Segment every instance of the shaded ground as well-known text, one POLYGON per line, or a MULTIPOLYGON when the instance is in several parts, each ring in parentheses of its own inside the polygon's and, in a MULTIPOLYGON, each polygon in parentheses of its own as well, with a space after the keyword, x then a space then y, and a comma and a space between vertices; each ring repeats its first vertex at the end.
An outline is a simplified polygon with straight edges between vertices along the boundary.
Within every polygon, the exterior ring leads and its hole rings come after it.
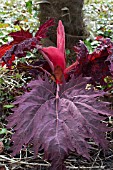
MULTIPOLYGON (((82 170, 112 170, 113 168, 113 143, 111 140, 109 150, 108 149, 104 154, 102 150, 97 148, 92 141, 91 144, 92 148, 90 151, 91 157, 90 161, 87 160, 79 156, 72 154, 68 157, 65 162, 67 169, 68 170, 75 170, 73 169, 82 170)), ((27 150, 25 151, 21 151, 21 153, 17 156, 21 158, 11 158, 8 153, 1 154, 0 157, 0 170, 49 170, 49 165, 51 165, 47 162, 42 160, 43 156, 43 154, 38 154, 40 155, 35 158, 33 157, 32 150, 31 152, 27 150)))

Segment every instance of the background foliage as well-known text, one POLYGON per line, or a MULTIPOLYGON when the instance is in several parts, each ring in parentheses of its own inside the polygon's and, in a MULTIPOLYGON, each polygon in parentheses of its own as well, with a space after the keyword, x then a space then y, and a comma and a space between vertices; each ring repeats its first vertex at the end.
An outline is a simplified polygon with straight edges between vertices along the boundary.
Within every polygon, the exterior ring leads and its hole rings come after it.
MULTIPOLYGON (((39 8, 38 1, 34 0, 33 1, 29 0, 19 1, 21 0, 0 0, 1 5, 0 6, 0 45, 5 43, 6 42, 11 40, 11 38, 6 36, 8 35, 7 34, 13 31, 19 31, 21 26, 24 29, 30 29, 30 31, 36 30, 39 26, 38 14, 40 13, 39 8)), ((85 0, 85 3, 83 11, 84 11, 84 21, 86 25, 89 32, 89 36, 87 40, 85 41, 87 45, 92 52, 93 48, 92 46, 96 47, 94 46, 98 43, 95 41, 93 41, 96 35, 102 35, 106 37, 111 37, 109 38, 113 39, 113 1, 111 0, 85 0)))

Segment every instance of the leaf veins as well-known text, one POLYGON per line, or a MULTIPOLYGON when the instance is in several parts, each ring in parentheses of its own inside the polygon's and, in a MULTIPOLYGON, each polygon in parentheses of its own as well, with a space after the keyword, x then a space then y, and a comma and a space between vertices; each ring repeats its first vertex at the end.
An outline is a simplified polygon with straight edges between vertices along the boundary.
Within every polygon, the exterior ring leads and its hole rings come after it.
POLYGON ((97 145, 101 145, 102 149, 106 149, 107 145, 107 141, 105 138, 105 133, 110 129, 100 121, 105 119, 105 115, 112 115, 106 106, 108 103, 96 100, 97 98, 103 95, 103 92, 96 92, 92 89, 88 90, 85 88, 86 84, 89 79, 80 77, 76 80, 73 76, 72 79, 67 83, 64 82, 60 87, 59 92, 59 98, 56 99, 56 86, 54 83, 50 83, 46 77, 45 81, 40 78, 37 80, 31 81, 27 86, 31 88, 31 92, 27 92, 23 95, 17 98, 14 104, 19 106, 14 108, 14 113, 8 117, 8 127, 11 128, 13 127, 15 132, 12 137, 12 141, 14 142, 12 149, 14 156, 21 150, 22 146, 29 143, 33 143, 34 154, 37 154, 40 148, 44 149, 44 158, 51 162, 50 170, 66 170, 64 163, 65 158, 72 152, 76 152, 84 157, 89 159, 90 156, 88 152, 90 145, 87 143, 88 139, 93 139, 97 145))

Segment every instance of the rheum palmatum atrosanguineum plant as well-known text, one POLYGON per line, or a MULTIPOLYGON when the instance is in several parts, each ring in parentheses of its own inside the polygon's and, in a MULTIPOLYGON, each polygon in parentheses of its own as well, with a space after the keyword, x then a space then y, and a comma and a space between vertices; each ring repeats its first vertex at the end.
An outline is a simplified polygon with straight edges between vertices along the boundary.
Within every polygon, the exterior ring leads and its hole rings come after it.
MULTIPOLYGON (((43 55, 45 59, 48 63, 51 71, 49 73, 43 64, 41 66, 35 67, 36 69, 40 67, 40 70, 46 72, 47 74, 41 77, 42 73, 36 80, 32 80, 27 86, 30 90, 29 92, 25 92, 22 96, 18 97, 14 103, 15 107, 13 110, 14 113, 8 117, 8 127, 13 128, 15 133, 12 136, 13 147, 11 148, 13 152, 12 155, 16 155, 26 144, 32 143, 33 145, 34 154, 37 155, 40 148, 44 150, 44 159, 50 160, 51 165, 50 170, 66 170, 65 166, 64 161, 70 153, 75 152, 84 157, 88 159, 91 158, 88 151, 91 146, 87 143, 88 139, 93 139, 97 145, 101 146, 105 150, 107 147, 107 141, 105 137, 105 132, 110 130, 103 121, 108 116, 112 116, 113 113, 108 109, 109 102, 102 102, 99 98, 106 93, 102 91, 94 90, 93 86, 89 89, 85 88, 90 79, 94 82, 101 84, 101 80, 104 78, 102 68, 99 79, 94 76, 93 72, 97 73, 96 72, 96 68, 98 71, 99 62, 105 66, 106 76, 112 76, 112 63, 111 59, 112 53, 112 43, 110 40, 107 46, 105 44, 107 40, 103 39, 102 41, 104 48, 102 48, 102 44, 95 50, 93 54, 89 54, 83 42, 81 42, 79 47, 75 47, 75 51, 77 52, 77 61, 67 68, 66 67, 65 42, 65 35, 64 28, 61 21, 59 21, 57 32, 57 47, 44 47, 40 44, 39 39, 36 41, 33 40, 34 37, 25 37, 25 39, 20 42, 9 47, 8 51, 2 47, 1 48, 5 55, 3 59, 9 67, 12 61, 12 57, 19 56, 21 54, 25 55, 25 51, 35 48, 43 55), (88 75, 88 68, 89 68, 90 72, 88 75), (21 51, 18 50, 21 48, 21 51), (88 76, 87 78, 84 76, 88 76)), ((38 30, 43 30, 42 32, 44 33, 47 27, 51 25, 47 24, 38 30)), ((14 33, 13 36, 15 39, 19 33, 14 33)), ((43 37, 40 33, 40 38, 44 38, 43 37)), ((28 68, 32 68, 31 64, 28 68)), ((21 29, 20 36, 22 32, 21 29)))

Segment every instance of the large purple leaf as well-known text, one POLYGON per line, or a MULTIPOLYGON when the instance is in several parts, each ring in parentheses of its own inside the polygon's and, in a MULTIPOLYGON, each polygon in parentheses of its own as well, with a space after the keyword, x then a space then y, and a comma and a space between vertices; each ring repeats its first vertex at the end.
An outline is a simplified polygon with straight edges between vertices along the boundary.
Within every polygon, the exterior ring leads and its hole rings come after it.
POLYGON ((44 158, 51 162, 50 170, 66 170, 64 163, 65 158, 72 152, 76 152, 80 155, 89 159, 90 156, 88 152, 90 146, 87 142, 88 139, 93 139, 97 145, 101 145, 102 149, 106 149, 107 145, 107 141, 105 138, 105 133, 110 129, 100 120, 104 120, 106 115, 108 116, 113 114, 107 109, 108 103, 96 100, 105 93, 101 92, 93 91, 93 89, 87 90, 86 88, 86 84, 89 79, 80 77, 76 80, 73 76, 72 78, 68 83, 64 82, 59 88, 59 97, 56 98, 56 86, 54 83, 50 83, 46 77, 45 81, 40 78, 37 80, 32 81, 27 85, 32 90, 17 98, 18 99, 13 103, 18 106, 13 109, 14 113, 8 117, 8 128, 14 128, 15 133, 13 134, 12 139, 14 143, 12 147, 13 155, 15 155, 21 150, 22 146, 29 143, 33 143, 33 148, 36 156, 40 148, 44 149, 44 158))

